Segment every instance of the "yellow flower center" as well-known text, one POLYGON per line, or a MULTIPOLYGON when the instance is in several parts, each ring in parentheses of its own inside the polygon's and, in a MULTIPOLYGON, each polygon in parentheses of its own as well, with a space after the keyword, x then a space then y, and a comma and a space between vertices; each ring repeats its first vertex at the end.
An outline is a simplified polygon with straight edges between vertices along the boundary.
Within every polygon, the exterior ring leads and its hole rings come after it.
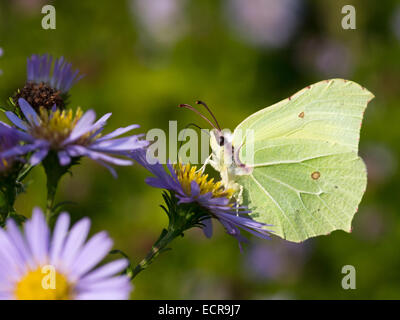
MULTIPOLYGON (((58 110, 49 113, 45 108, 41 107, 39 112, 40 122, 40 126, 34 126, 30 129, 30 133, 36 138, 45 140, 50 142, 52 148, 55 149, 59 148, 62 142, 69 136, 79 120, 83 114, 82 110, 79 107, 74 114, 71 109, 62 111, 58 110)), ((89 138, 92 133, 90 132, 79 138, 75 143, 83 145, 89 141, 89 138)))
POLYGON ((72 286, 64 275, 55 271, 53 267, 45 266, 32 271, 27 272, 16 285, 15 290, 15 297, 19 300, 67 300, 73 298, 73 294, 72 286))
POLYGON ((175 169, 179 182, 180 182, 185 193, 190 196, 191 194, 191 182, 194 181, 199 185, 200 190, 200 194, 205 194, 209 192, 212 192, 213 197, 225 197, 229 199, 233 196, 235 190, 231 189, 225 189, 220 181, 214 183, 214 178, 208 179, 208 174, 204 174, 200 171, 197 171, 197 167, 189 164, 183 165, 179 163, 175 165, 175 169))

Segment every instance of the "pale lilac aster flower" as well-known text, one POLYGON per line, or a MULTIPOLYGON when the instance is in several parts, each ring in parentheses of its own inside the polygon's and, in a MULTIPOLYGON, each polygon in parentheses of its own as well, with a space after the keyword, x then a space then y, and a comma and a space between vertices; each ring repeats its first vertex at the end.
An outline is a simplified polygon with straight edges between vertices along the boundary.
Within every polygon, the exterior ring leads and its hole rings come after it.
POLYGON ((189 203, 196 203, 208 211, 211 217, 202 220, 204 234, 208 237, 212 237, 212 225, 211 218, 217 219, 224 227, 229 235, 233 236, 240 242, 246 242, 246 239, 241 235, 239 227, 257 236, 265 239, 269 239, 269 231, 264 228, 268 225, 257 222, 246 215, 251 212, 242 207, 239 207, 232 203, 232 190, 225 190, 221 183, 210 180, 202 173, 196 171, 196 167, 179 164, 174 168, 169 162, 167 165, 168 172, 163 165, 154 161, 148 162, 146 158, 146 150, 140 150, 132 153, 133 158, 155 176, 146 179, 146 183, 153 187, 172 191, 179 201, 178 204, 189 203))
POLYGON ((10 3, 13 7, 14 5, 14 10, 19 10, 16 12, 18 12, 25 15, 37 15, 38 12, 40 12, 42 7, 46 4, 46 0, 15 0, 10 3))
POLYGON ((30 159, 31 165, 36 165, 42 161, 50 151, 57 153, 60 165, 65 166, 70 165, 72 158, 87 156, 109 169, 112 174, 116 177, 116 172, 109 164, 123 166, 132 165, 132 161, 127 159, 122 159, 115 156, 124 156, 129 152, 147 146, 148 142, 140 139, 141 135, 136 135, 119 138, 115 138, 139 127, 138 125, 131 125, 127 127, 118 129, 110 133, 103 136, 100 135, 111 113, 105 115, 95 122, 96 115, 94 111, 90 110, 84 113, 78 109, 74 117, 72 110, 52 110, 49 115, 46 110, 42 109, 40 115, 23 99, 19 99, 19 105, 27 121, 22 120, 14 113, 9 111, 5 114, 13 124, 26 133, 27 144, 8 150, 6 156, 13 156, 25 154, 29 152, 34 152, 30 159))
POLYGON ((90 227, 90 221, 87 217, 79 221, 69 230, 70 218, 67 213, 61 213, 57 220, 52 235, 42 212, 39 208, 35 208, 31 219, 26 221, 22 233, 13 219, 8 219, 6 230, 0 229, 0 299, 12 299, 29 300, 33 299, 48 300, 71 299, 82 300, 93 299, 97 300, 110 299, 120 300, 128 299, 132 288, 129 279, 126 275, 117 275, 128 267, 128 261, 124 259, 119 259, 102 266, 95 268, 109 252, 113 243, 105 231, 97 233, 86 242, 90 227))
POLYGON ((365 243, 378 243, 383 240, 384 237, 392 227, 394 224, 390 216, 385 214, 386 210, 385 206, 370 205, 360 208, 361 213, 360 213, 355 222, 354 229, 354 236, 360 239, 365 243))
POLYGON ((245 41, 257 46, 277 48, 284 47, 294 35, 302 17, 303 0, 254 0, 250 1, 246 0, 226 0, 226 4, 227 18, 228 22, 232 27, 241 37, 245 41))
POLYGON ((325 39, 312 37, 301 41, 297 48, 296 53, 298 57, 296 60, 307 72, 313 71, 318 73, 327 78, 342 77, 350 77, 354 68, 354 61, 349 47, 342 43, 333 39, 325 39))
POLYGON ((364 160, 367 167, 368 176, 368 180, 370 187, 380 185, 386 183, 395 177, 398 166, 398 159, 395 152, 393 152, 391 148, 381 143, 370 143, 363 146, 360 152, 364 160))
POLYGON ((398 40, 400 41, 400 6, 396 6, 398 7, 396 8, 392 18, 391 25, 393 31, 398 40))
POLYGON ((139 33, 143 41, 147 42, 152 40, 160 44, 164 44, 166 45, 175 43, 186 32, 186 21, 184 8, 188 0, 155 0, 151 1, 145 0, 131 0, 131 10, 140 27, 142 32, 139 33))
POLYGON ((244 266, 243 270, 246 275, 247 276, 256 282, 259 282, 267 280, 280 280, 284 279, 288 280, 294 278, 300 274, 311 252, 312 247, 309 241, 302 243, 294 243, 281 240, 267 242, 266 243, 260 241, 252 243, 243 262, 244 262, 244 266))

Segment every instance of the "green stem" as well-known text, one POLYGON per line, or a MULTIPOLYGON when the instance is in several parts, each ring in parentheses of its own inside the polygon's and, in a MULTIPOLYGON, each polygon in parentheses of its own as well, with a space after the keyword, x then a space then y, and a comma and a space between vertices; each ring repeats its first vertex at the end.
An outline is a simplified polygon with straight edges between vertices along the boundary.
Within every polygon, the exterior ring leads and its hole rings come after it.
POLYGON ((3 225, 8 217, 13 214, 17 214, 14 208, 15 201, 18 194, 23 190, 23 186, 22 181, 27 176, 33 166, 28 165, 24 166, 20 164, 14 164, 12 168, 8 171, 0 175, 0 224, 3 225))
POLYGON ((1 223, 4 223, 7 218, 11 213, 15 211, 14 208, 14 204, 16 199, 17 191, 17 183, 15 180, 15 176, 14 174, 7 177, 0 176, 0 209, 1 223))
POLYGON ((148 253, 144 259, 134 268, 132 272, 131 279, 132 280, 142 271, 146 269, 162 252, 167 250, 167 246, 179 235, 182 233, 171 230, 168 231, 164 229, 159 238, 152 247, 152 248, 148 253))
POLYGON ((58 185, 59 178, 58 181, 56 181, 52 181, 48 176, 47 183, 47 196, 46 209, 45 213, 47 222, 49 222, 50 219, 52 215, 52 211, 54 206, 55 198, 56 193, 58 185))
POLYGON ((42 163, 45 170, 46 175, 47 179, 47 196, 46 209, 45 213, 47 222, 48 222, 54 213, 53 210, 55 202, 55 198, 59 182, 63 175, 68 172, 70 166, 63 167, 59 163, 58 157, 56 153, 50 152, 49 154, 42 163))
POLYGON ((147 268, 160 254, 168 249, 167 247, 173 240, 179 236, 183 236, 183 233, 190 228, 202 226, 202 221, 205 217, 209 217, 209 214, 196 204, 188 203, 190 204, 179 204, 178 200, 173 192, 164 192, 163 196, 166 206, 162 205, 163 210, 167 213, 169 220, 168 230, 164 228, 160 236, 144 259, 135 267, 131 273, 131 280, 133 280, 139 273, 147 268))
POLYGON ((0 223, 4 223, 9 214, 14 211, 14 204, 16 196, 15 193, 15 186, 12 184, 9 185, 1 186, 0 191, 0 217, 1 215, 0 223))

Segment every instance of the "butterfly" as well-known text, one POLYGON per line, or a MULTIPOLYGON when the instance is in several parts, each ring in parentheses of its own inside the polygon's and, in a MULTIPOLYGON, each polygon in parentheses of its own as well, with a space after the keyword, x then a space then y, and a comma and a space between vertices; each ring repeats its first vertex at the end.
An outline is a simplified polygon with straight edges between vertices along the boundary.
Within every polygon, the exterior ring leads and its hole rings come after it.
MULTIPOLYGON (((271 229, 275 235, 292 242, 300 242, 312 237, 328 234, 335 230, 351 231, 351 222, 366 189, 367 179, 366 165, 358 155, 360 130, 364 112, 370 100, 374 98, 373 94, 355 82, 342 79, 331 79, 322 81, 306 87, 288 98, 252 114, 238 125, 232 133, 222 130, 213 114, 209 111, 216 123, 205 119, 214 126, 210 136, 211 155, 207 162, 219 173, 224 187, 235 190, 235 196, 239 204, 247 206, 251 211, 251 217, 256 221, 272 225, 271 229)), ((204 103, 198 102, 208 108, 204 103)))

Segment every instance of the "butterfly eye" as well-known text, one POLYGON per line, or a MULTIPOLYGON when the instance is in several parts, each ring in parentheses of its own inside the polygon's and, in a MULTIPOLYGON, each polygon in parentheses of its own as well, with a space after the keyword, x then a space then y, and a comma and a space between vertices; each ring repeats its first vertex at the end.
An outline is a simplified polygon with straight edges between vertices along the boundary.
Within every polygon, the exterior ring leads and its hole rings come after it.
POLYGON ((225 141, 225 140, 224 136, 220 136, 219 141, 219 145, 222 146, 224 145, 225 141))

